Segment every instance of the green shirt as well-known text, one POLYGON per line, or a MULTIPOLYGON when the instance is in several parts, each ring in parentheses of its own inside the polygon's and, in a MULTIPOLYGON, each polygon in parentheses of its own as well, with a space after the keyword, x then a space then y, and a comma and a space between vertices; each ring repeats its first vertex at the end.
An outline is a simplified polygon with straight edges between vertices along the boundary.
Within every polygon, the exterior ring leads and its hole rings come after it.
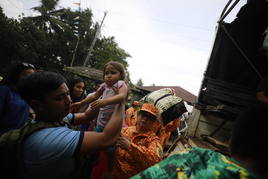
POLYGON ((246 179, 252 179, 256 177, 246 169, 240 166, 237 162, 230 158, 217 152, 206 149, 200 148, 192 148, 189 152, 181 154, 176 154, 171 156, 157 164, 132 177, 132 179, 148 179, 152 178, 167 179, 189 179, 235 179, 239 179, 237 178, 246 179))

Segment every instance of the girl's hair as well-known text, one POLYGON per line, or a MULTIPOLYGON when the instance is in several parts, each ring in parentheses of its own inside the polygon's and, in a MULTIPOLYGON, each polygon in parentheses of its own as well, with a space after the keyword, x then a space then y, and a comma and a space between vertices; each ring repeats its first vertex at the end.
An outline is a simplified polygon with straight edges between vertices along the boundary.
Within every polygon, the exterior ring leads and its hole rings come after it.
POLYGON ((30 69, 36 70, 35 69, 34 65, 33 65, 29 63, 23 62, 19 62, 11 66, 10 70, 9 71, 1 82, 2 85, 7 84, 9 84, 16 85, 19 79, 19 75, 25 70, 30 69))
POLYGON ((106 67, 109 65, 111 65, 117 70, 120 72, 120 76, 121 76, 120 80, 124 80, 126 75, 125 72, 124 66, 120 63, 115 61, 111 61, 107 63, 106 63, 104 67, 104 72, 103 77, 104 79, 106 67))
POLYGON ((80 101, 85 98, 84 90, 80 98, 76 98, 73 94, 73 89, 76 84, 82 82, 85 84, 85 83, 82 78, 76 76, 68 80, 68 84, 67 85, 70 91, 70 95, 73 102, 77 102, 80 101))

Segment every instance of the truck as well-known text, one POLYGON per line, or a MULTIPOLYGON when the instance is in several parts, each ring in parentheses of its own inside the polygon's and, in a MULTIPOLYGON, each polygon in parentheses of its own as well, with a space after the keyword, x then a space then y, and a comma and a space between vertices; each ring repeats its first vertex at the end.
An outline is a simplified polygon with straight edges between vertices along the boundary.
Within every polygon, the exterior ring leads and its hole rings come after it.
MULTIPOLYGON (((256 90, 261 79, 268 75, 268 27, 268 1, 264 0, 249 0, 241 8, 233 21, 229 23, 225 22, 226 18, 234 8, 238 4, 239 0, 229 0, 224 8, 216 25, 216 34, 206 69, 204 73, 198 96, 192 112, 187 121, 188 125, 187 132, 183 135, 179 136, 174 142, 168 151, 167 156, 175 152, 179 152, 187 150, 192 147, 202 147, 211 149, 229 155, 228 144, 231 134, 232 128, 238 115, 240 114, 250 106, 258 103, 256 96, 256 90)), ((260 125, 254 124, 253 120, 251 125, 260 125)))

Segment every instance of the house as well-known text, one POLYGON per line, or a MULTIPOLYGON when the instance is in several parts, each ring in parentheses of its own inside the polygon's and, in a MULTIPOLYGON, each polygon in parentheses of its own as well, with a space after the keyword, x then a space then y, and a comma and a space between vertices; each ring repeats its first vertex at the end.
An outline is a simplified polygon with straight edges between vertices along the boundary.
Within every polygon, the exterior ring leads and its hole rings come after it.
POLYGON ((78 75, 81 76, 85 77, 93 81, 101 81, 99 82, 103 81, 103 74, 102 70, 99 70, 94 68, 86 67, 77 66, 71 67, 67 67, 67 66, 63 68, 64 71, 73 73, 78 75))

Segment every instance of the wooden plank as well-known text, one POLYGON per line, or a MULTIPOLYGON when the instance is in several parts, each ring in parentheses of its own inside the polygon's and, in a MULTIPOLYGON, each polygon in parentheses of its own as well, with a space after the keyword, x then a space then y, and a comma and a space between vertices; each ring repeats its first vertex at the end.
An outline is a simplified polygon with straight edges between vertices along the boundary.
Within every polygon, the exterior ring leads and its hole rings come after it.
POLYGON ((188 124, 189 122, 188 126, 189 126, 187 131, 187 135, 190 136, 195 136, 196 131, 198 127, 198 123, 200 118, 201 113, 199 112, 201 111, 195 108, 193 108, 193 110, 190 116, 189 117, 188 124))
POLYGON ((218 150, 217 148, 210 144, 203 141, 202 140, 201 138, 194 137, 190 137, 188 140, 190 145, 194 147, 206 148, 209 149, 214 150, 218 150))
MULTIPOLYGON (((203 122, 200 122, 197 130, 196 133, 195 137, 200 137, 202 135, 209 135, 218 127, 213 126, 203 122)), ((225 129, 223 128, 221 129, 213 136, 219 140, 224 141, 229 140, 230 136, 231 138, 231 133, 232 129, 225 129)))
MULTIPOLYGON (((213 125, 211 126, 217 127, 222 124, 222 123, 224 120, 225 119, 216 116, 210 115, 201 115, 200 120, 200 122, 207 123, 209 125, 213 125)), ((223 127, 224 130, 228 130, 233 128, 234 121, 233 123, 233 121, 229 121, 229 119, 223 127)))

